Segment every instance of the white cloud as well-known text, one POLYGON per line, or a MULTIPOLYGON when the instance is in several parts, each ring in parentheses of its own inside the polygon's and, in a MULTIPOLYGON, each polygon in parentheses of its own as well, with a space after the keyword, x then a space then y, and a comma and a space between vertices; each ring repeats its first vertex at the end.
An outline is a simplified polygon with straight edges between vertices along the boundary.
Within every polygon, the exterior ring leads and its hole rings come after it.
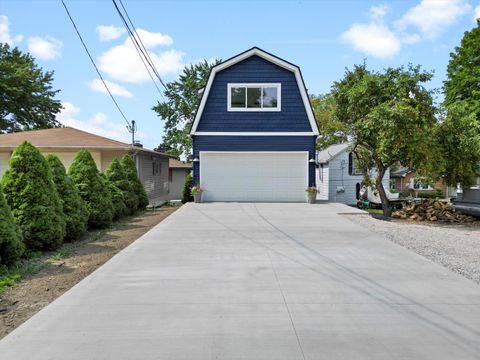
POLYGON ((61 56, 61 49, 63 46, 62 42, 48 35, 43 38, 41 37, 30 37, 28 40, 28 48, 30 53, 34 56, 41 59, 45 60, 49 60, 54 59, 61 56))
POLYGON ((397 35, 389 29, 389 27, 384 24, 383 20, 389 8, 385 6, 375 6, 370 9, 371 21, 366 24, 358 23, 354 24, 346 31, 342 33, 341 38, 352 46, 355 50, 380 58, 387 58, 396 55, 400 50, 401 46, 401 42, 397 35))
POLYGON ((474 15, 473 20, 476 21, 478 19, 480 19, 480 5, 476 6, 478 7, 475 7, 474 11, 474 15))
POLYGON ((10 46, 14 46, 23 40, 23 36, 22 35, 18 35, 12 36, 10 33, 10 23, 8 17, 4 15, 0 15, 0 42, 9 44, 10 46))
POLYGON ((383 21, 384 18, 388 11, 390 10, 388 6, 384 5, 381 5, 377 6, 372 6, 369 11, 370 15, 371 18, 375 21, 383 21))
MULTIPOLYGON (((57 119, 61 124, 102 136, 127 143, 131 143, 131 135, 127 130, 123 122, 118 123, 109 119, 106 114, 99 112, 94 114, 89 118, 83 120, 78 118, 81 109, 69 102, 62 102, 63 108, 61 112, 57 115, 57 119)), ((146 134, 139 132, 135 135, 139 138, 146 138, 146 134)))
POLYGON ((125 28, 121 27, 117 27, 113 25, 101 25, 97 26, 96 31, 99 37, 100 41, 110 41, 118 38, 123 35, 126 31, 125 28))
MULTIPOLYGON (((161 45, 165 46, 173 44, 173 39, 168 35, 156 32, 150 32, 146 30, 142 29, 137 29, 136 34, 136 38, 141 41, 146 48, 153 48, 157 46, 161 45)), ((125 45, 133 46, 133 43, 130 37, 128 37, 125 42, 125 45)))
POLYGON ((382 24, 377 24, 373 22, 367 24, 355 24, 342 34, 342 39, 351 44, 355 50, 380 58, 386 58, 394 56, 400 51, 401 45, 400 41, 398 38, 389 28, 382 24))
POLYGON ((456 22, 460 17, 471 10, 470 4, 465 0, 422 0, 419 4, 408 10, 395 24, 400 31, 404 31, 411 26, 420 32, 423 38, 429 39, 437 37, 441 33, 449 26, 456 22))
MULTIPOLYGON (((98 65, 101 70, 115 80, 131 83, 140 83, 149 80, 149 76, 130 38, 127 38, 123 44, 115 46, 103 53, 98 58, 98 65)), ((155 50, 156 47, 174 44, 170 36, 159 33, 149 32, 139 28, 137 31, 145 47, 149 49, 148 53, 151 58, 153 63, 161 76, 177 74, 184 66, 183 59, 185 55, 183 52, 173 49, 162 51, 155 50)))
MULTIPOLYGON (((118 84, 111 81, 105 80, 105 82, 107 85, 111 93, 118 96, 130 98, 134 95, 124 87, 118 84)), ((103 83, 100 79, 95 79, 88 83, 91 90, 99 92, 106 94, 108 94, 108 93, 103 83)))

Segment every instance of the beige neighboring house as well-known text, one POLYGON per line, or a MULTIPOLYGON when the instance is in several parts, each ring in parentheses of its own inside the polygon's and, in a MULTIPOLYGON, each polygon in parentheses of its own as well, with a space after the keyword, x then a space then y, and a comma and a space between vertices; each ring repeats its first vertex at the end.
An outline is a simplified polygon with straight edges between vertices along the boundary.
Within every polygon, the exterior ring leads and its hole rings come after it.
POLYGON ((192 169, 192 163, 187 163, 171 158, 169 161, 169 187, 170 191, 168 199, 171 200, 180 200, 182 196, 182 192, 183 186, 185 182, 186 177, 191 173, 192 169))
POLYGON ((140 179, 147 193, 151 204, 158 204, 169 199, 169 160, 172 156, 137 146, 132 146, 128 144, 69 127, 27 131, 7 134, 0 134, 0 178, 8 168, 8 162, 14 149, 24 141, 28 141, 38 148, 44 155, 51 154, 57 155, 68 170, 79 150, 84 148, 89 150, 98 168, 102 172, 106 170, 113 159, 119 159, 128 153, 133 153, 140 179))

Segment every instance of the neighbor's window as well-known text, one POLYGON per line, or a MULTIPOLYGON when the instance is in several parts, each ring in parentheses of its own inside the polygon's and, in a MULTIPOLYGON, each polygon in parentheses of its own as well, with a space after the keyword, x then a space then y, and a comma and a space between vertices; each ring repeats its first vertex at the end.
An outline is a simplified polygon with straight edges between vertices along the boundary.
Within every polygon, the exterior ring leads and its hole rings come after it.
POLYGON ((152 175, 159 175, 161 172, 161 164, 158 160, 158 159, 153 158, 152 165, 152 175))
POLYGON ((280 111, 281 84, 228 84, 228 111, 280 111))
POLYGON ((410 184, 410 188, 416 190, 433 190, 433 187, 427 182, 423 181, 419 179, 412 179, 410 184))

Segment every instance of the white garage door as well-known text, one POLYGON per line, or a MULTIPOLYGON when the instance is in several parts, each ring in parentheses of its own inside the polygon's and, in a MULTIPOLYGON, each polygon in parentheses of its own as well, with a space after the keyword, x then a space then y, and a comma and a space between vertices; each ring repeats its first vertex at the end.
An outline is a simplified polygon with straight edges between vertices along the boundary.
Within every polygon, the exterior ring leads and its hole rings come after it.
POLYGON ((308 185, 308 152, 282 152, 278 153, 260 152, 200 152, 200 182, 205 191, 202 198, 206 201, 293 201, 305 201, 305 189, 308 185))

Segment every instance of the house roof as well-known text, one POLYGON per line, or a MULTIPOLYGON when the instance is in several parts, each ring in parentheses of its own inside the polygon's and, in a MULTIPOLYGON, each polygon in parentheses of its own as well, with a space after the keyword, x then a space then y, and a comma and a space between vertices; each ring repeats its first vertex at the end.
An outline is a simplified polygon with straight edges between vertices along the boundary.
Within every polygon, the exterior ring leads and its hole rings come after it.
POLYGON ((192 169, 192 164, 183 162, 176 159, 170 158, 169 161, 169 168, 188 169, 192 169))
POLYGON ((52 148, 56 149, 60 148, 71 149, 79 149, 83 148, 111 150, 133 150, 141 152, 153 153, 170 157, 170 155, 153 151, 149 149, 137 147, 133 147, 129 144, 114 140, 71 127, 64 127, 62 128, 56 128, 26 131, 4 134, 0 134, 0 149, 14 149, 23 142, 27 141, 39 148, 52 148))
POLYGON ((340 144, 336 144, 332 145, 325 149, 317 153, 317 159, 318 163, 326 163, 328 162, 338 155, 344 151, 349 147, 349 143, 344 143, 340 144))
POLYGON ((293 72, 295 76, 300 93, 305 107, 312 131, 311 135, 319 135, 319 131, 309 99, 303 78, 299 67, 265 51, 257 47, 252 48, 218 64, 211 69, 205 90, 203 91, 201 101, 196 113, 195 118, 189 135, 195 135, 197 132, 197 128, 201 117, 212 85, 215 77, 216 73, 234 65, 252 56, 258 56, 274 64, 293 72))
POLYGON ((409 173, 413 171, 407 168, 401 168, 397 170, 390 173, 390 177, 393 178, 397 178, 404 177, 409 173))

